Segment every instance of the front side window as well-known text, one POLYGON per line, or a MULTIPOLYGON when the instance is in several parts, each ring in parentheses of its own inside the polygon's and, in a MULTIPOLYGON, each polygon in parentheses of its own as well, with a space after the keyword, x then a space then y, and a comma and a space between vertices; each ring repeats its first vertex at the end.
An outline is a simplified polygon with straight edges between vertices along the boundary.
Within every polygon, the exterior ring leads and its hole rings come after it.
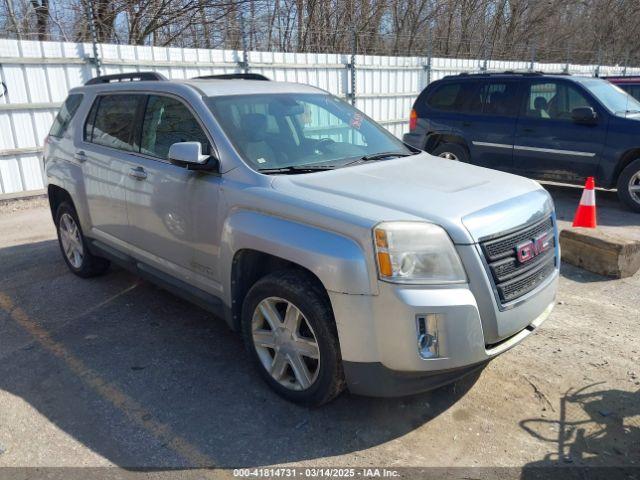
POLYGON ((586 97, 577 89, 573 86, 565 82, 553 82, 547 82, 533 83, 529 85, 525 113, 526 117, 554 120, 572 120, 572 110, 582 107, 590 107, 592 106, 586 97))
POLYGON ((328 167, 339 167, 367 156, 388 153, 404 156, 413 153, 388 132, 347 103, 333 96, 322 94, 308 94, 284 93, 211 97, 207 99, 207 103, 228 137, 246 162, 256 170, 325 164, 328 167))
POLYGON ((138 151, 138 143, 134 136, 135 117, 141 102, 145 99, 145 95, 137 95, 120 94, 116 95, 104 95, 97 98, 97 104, 94 118, 92 118, 93 108, 87 120, 85 128, 85 140, 108 147, 129 151, 138 151))
POLYGON ((151 95, 148 100, 145 112, 140 143, 142 153, 163 159, 167 159, 170 146, 175 143, 196 141, 201 143, 203 155, 210 154, 210 147, 208 139, 194 116, 186 106, 180 101, 170 97, 151 95))
POLYGON ((83 95, 79 94, 72 94, 65 100, 56 117, 49 133, 50 136, 60 138, 64 135, 73 117, 81 103, 83 95))

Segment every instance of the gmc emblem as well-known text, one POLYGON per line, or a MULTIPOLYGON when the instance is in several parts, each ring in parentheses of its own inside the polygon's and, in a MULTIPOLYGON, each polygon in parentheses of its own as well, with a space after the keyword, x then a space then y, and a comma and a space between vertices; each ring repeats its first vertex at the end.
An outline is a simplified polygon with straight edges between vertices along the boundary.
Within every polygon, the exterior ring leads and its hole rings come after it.
POLYGON ((524 263, 530 260, 551 248, 553 241, 553 237, 552 232, 546 232, 537 236, 532 240, 522 243, 516 246, 517 260, 518 258, 519 263, 524 263))

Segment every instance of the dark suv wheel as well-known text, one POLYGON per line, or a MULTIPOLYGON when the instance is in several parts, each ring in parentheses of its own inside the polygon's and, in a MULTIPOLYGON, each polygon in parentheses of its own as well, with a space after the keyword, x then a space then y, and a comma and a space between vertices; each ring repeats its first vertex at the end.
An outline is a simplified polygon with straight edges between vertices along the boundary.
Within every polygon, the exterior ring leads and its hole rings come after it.
POLYGON ((469 154, 467 150, 464 146, 454 143, 444 143, 437 146, 431 154, 436 156, 450 160, 459 161, 467 163, 469 162, 470 158, 469 154))
POLYGON ((640 158, 633 161, 623 170, 618 178, 617 187, 618 197, 627 207, 636 212, 640 212, 640 158))
POLYGON ((281 271, 264 277, 254 284, 245 297, 242 310, 242 329, 245 343, 256 366, 267 383, 284 398, 303 405, 318 406, 335 398, 344 388, 344 377, 336 327, 331 308, 326 297, 315 282, 305 274, 294 271, 281 271))
POLYGON ((58 238, 63 257, 70 270, 75 274, 81 277, 86 278, 103 274, 109 268, 110 262, 106 259, 95 256, 89 251, 86 240, 82 232, 75 209, 71 203, 65 201, 60 204, 56 211, 55 223, 57 228, 58 238))

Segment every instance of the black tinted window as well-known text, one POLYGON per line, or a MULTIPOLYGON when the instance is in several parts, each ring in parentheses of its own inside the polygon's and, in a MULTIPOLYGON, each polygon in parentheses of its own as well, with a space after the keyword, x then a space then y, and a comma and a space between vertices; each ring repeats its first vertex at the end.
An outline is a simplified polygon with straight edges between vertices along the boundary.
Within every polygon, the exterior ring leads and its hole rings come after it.
POLYGON ((63 104, 54 121, 51 129, 48 135, 55 137, 62 137, 64 134, 70 122, 81 103, 83 95, 79 94, 74 94, 69 96, 63 104))
POLYGON ((438 88, 430 96, 427 101, 428 105, 432 108, 444 111, 470 112, 470 105, 478 88, 477 82, 471 81, 463 81, 465 82, 448 83, 438 88))
POLYGON ((515 116, 518 108, 517 82, 510 82, 492 81, 484 83, 473 95, 473 98, 469 105, 468 111, 475 113, 480 113, 488 115, 507 116, 515 116))
MULTIPOLYGON (((86 139, 91 142, 109 147, 123 150, 134 151, 138 150, 137 142, 132 139, 134 130, 136 113, 140 102, 146 98, 142 95, 105 95, 100 97, 95 118, 93 122, 93 127, 90 132, 85 131, 86 139)), ((87 125, 89 127, 91 117, 90 115, 87 125)))
POLYGON ((141 152, 164 159, 167 159, 170 146, 175 143, 181 142, 196 141, 201 143, 203 154, 210 154, 210 147, 206 136, 196 119, 186 106, 182 102, 170 97, 157 96, 153 95, 149 97, 144 119, 141 141, 141 152))

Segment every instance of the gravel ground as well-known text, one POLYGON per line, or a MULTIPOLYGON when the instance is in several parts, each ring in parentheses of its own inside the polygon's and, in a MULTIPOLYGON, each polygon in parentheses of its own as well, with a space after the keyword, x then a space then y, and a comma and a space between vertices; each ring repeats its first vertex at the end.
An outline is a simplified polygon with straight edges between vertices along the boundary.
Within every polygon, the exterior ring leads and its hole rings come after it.
MULTIPOLYGON (((249 365, 239 337, 211 315, 124 271, 113 268, 107 276, 85 281, 69 273, 60 255, 48 207, 40 198, 0 206, 0 467, 152 467, 157 468, 210 466, 227 467, 295 466, 415 467, 629 466, 640 465, 640 276, 612 281, 563 265, 557 306, 548 321, 524 343, 493 361, 483 372, 437 391, 403 399, 370 399, 345 394, 325 407, 310 410, 287 403, 269 391, 249 365)), ((634 238, 640 235, 640 216, 621 212, 613 194, 598 193, 601 225, 634 238)), ((550 185, 563 226, 572 214, 581 190, 550 185)), ((505 470, 500 478, 520 476, 520 470, 505 470)))

